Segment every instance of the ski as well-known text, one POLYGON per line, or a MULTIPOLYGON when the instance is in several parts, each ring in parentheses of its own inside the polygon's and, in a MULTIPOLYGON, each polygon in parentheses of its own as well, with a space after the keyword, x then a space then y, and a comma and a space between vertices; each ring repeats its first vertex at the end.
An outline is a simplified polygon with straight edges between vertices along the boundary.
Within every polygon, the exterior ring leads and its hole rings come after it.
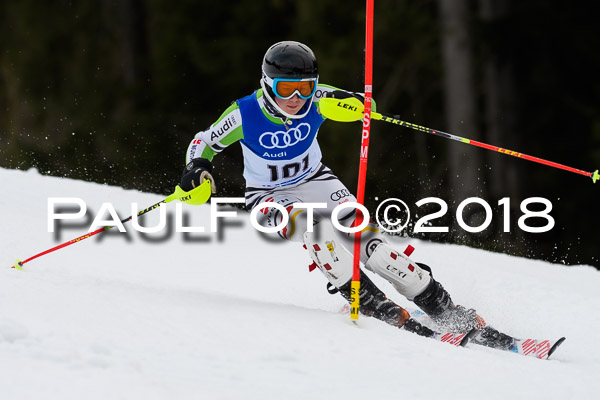
POLYGON ((496 349, 517 353, 522 355, 535 357, 539 359, 548 359, 565 340, 567 338, 563 337, 555 341, 535 339, 533 338, 520 339, 501 333, 491 326, 487 326, 482 329, 475 331, 469 338, 470 343, 476 344, 496 349))
POLYGON ((468 344, 469 340, 469 334, 465 334, 443 333, 436 333, 432 338, 439 341, 457 346, 464 347, 468 344))
MULTIPOLYGON (((481 328, 472 330, 467 336, 466 340, 469 344, 471 343, 504 351, 511 352, 540 359, 548 359, 567 338, 563 337, 554 341, 550 340, 530 338, 520 339, 503 333, 488 325, 486 325, 481 328)), ((421 310, 413 309, 407 309, 413 319, 426 326, 435 326, 435 322, 421 310)))
MULTIPOLYGON (((449 332, 441 333, 426 326, 416 319, 414 318, 410 318, 401 329, 414 333, 420 336, 427 337, 441 342, 450 344, 459 347, 464 347, 468 344, 470 336, 474 335, 476 330, 474 329, 467 333, 453 333, 449 332), (419 332, 419 327, 424 328, 433 332, 429 335, 425 335, 421 332, 419 332)), ((340 313, 350 315, 350 306, 346 304, 341 308, 340 313)), ((367 316, 361 313, 365 318, 369 316, 367 316)), ((412 312, 408 311, 412 316, 412 312)))

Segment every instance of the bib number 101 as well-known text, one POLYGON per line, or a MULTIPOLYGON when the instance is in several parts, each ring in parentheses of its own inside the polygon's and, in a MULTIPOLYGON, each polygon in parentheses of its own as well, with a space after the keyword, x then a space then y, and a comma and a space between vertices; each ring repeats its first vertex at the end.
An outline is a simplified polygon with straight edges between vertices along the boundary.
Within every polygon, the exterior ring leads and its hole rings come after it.
POLYGON ((309 159, 307 154, 300 162, 295 162, 289 163, 280 167, 276 165, 266 165, 270 173, 270 181, 273 182, 278 180, 282 178, 284 179, 293 178, 301 171, 303 172, 307 170, 309 165, 309 159))
MULTIPOLYGON (((525 198, 521 203, 520 208, 523 214, 518 218, 518 227, 525 232, 534 233, 541 233, 550 231, 555 225, 555 219, 549 214, 552 209, 552 203, 547 199, 540 197, 525 198), (531 218, 540 218, 546 220, 546 224, 542 226, 531 226, 527 224, 527 220, 531 218), (532 211, 527 207, 531 204, 537 204, 535 203, 544 205, 544 209, 540 211, 532 211)), ((461 228, 468 232, 476 233, 484 230, 491 224, 492 218, 492 210, 489 204, 485 200, 475 197, 471 197, 466 199, 459 204, 456 213, 456 218, 457 222, 461 228), (466 224, 463 218, 463 211, 469 204, 478 204, 484 208, 485 212, 485 220, 481 225, 473 227, 466 224)), ((443 216, 448 212, 448 204, 442 199, 435 197, 427 197, 415 203, 418 207, 431 203, 439 204, 441 208, 439 211, 427 215, 421 218, 415 223, 414 230, 415 233, 441 232, 448 232, 450 228, 443 226, 423 226, 426 224, 430 225, 430 221, 443 216)), ((510 214, 510 199, 506 197, 498 201, 498 205, 503 208, 503 228, 504 232, 510 232, 511 227, 510 214)))

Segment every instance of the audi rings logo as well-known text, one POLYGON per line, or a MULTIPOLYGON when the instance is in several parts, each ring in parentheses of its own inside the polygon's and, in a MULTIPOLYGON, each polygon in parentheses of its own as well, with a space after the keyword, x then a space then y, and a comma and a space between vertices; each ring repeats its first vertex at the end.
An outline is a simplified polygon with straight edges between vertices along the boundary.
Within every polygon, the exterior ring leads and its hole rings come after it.
POLYGON ((350 196, 350 192, 346 189, 342 189, 332 193, 330 196, 331 200, 334 201, 338 201, 345 197, 346 197, 350 196))
POLYGON ((373 253, 373 252, 379 244, 383 243, 383 241, 381 239, 375 238, 369 241, 365 247, 366 254, 369 258, 373 253))
POLYGON ((281 149, 287 148, 307 139, 310 133, 310 125, 307 123, 301 123, 296 127, 292 128, 287 131, 267 132, 263 133, 259 138, 260 145, 267 149, 272 149, 276 148, 281 149))

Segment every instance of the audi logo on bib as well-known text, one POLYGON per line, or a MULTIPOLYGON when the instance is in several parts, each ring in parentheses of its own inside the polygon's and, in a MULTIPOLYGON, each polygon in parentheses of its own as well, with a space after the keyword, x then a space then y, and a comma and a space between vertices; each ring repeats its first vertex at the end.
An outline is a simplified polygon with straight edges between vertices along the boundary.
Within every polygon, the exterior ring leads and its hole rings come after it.
POLYGON ((267 132, 263 133, 259 138, 260 145, 267 149, 273 149, 275 148, 282 149, 290 147, 308 138, 310 133, 310 125, 307 123, 300 123, 297 127, 293 127, 287 131, 267 132))
POLYGON ((334 201, 338 201, 341 199, 350 195, 349 191, 347 189, 343 189, 332 193, 330 196, 331 200, 334 201))

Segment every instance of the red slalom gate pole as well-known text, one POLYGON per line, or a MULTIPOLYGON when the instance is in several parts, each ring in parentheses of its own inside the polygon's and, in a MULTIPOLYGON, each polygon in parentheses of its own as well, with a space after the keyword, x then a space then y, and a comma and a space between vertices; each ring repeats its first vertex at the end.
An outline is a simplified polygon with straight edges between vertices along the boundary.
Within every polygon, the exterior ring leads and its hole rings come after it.
MULTIPOLYGON (((366 0, 366 23, 365 46, 365 82, 364 111, 359 168, 357 195, 357 202, 362 205, 364 204, 365 185, 366 177, 368 154, 370 130, 372 97, 373 53, 373 31, 374 9, 374 0, 366 0)), ((360 269, 361 230, 355 232, 353 258, 353 273, 351 285, 351 320, 357 320, 359 315, 360 269)), ((360 211, 357 211, 357 215, 356 226, 361 226, 364 217, 360 211)))

